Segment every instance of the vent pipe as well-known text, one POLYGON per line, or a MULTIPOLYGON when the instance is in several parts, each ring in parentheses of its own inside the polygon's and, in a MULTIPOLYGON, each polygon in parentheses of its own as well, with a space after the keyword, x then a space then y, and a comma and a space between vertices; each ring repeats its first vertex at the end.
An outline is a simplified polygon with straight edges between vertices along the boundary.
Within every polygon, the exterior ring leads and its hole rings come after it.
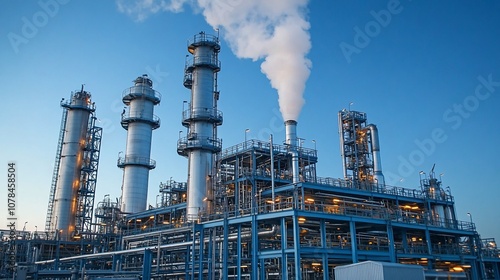
POLYGON ((297 121, 293 120, 287 120, 288 121, 285 121, 286 141, 285 142, 289 149, 290 153, 292 157, 292 173, 293 183, 298 183, 299 181, 299 173, 298 150, 298 144, 297 146, 298 141, 296 129, 297 125, 297 121))

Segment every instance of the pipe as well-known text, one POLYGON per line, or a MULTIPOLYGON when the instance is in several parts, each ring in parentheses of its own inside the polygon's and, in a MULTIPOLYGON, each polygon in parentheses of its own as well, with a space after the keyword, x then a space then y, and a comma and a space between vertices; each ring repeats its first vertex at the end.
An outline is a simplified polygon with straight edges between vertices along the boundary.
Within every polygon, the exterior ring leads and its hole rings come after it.
POLYGON ((343 123, 342 120, 342 113, 345 111, 339 111, 338 116, 338 130, 340 142, 340 150, 342 162, 344 164, 342 164, 344 179, 347 179, 347 171, 345 162, 344 143, 343 123))
POLYGON ((290 149, 290 153, 292 156, 292 167, 293 183, 298 183, 299 181, 299 169, 298 154, 297 135, 296 131, 297 121, 293 120, 287 120, 286 122, 285 120, 286 139, 285 143, 287 144, 290 149))
POLYGON ((370 130, 371 146, 373 160, 374 178, 376 180, 377 184, 381 184, 383 186, 385 185, 385 181, 384 176, 382 172, 382 168, 380 154, 380 148, 378 134, 378 130, 376 126, 377 125, 371 124, 366 126, 366 128, 370 130))
POLYGON ((272 198, 272 209, 274 212, 275 208, 275 183, 274 164, 274 153, 273 140, 273 136, 271 133, 270 138, 270 151, 271 169, 271 180, 272 198))

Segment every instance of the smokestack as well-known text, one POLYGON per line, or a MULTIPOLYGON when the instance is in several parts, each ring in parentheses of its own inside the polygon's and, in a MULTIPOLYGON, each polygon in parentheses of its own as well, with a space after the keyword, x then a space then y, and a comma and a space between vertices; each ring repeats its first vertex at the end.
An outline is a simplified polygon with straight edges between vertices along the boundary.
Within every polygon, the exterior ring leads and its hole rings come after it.
POLYGON ((286 138, 285 142, 288 146, 292 157, 292 173, 293 183, 298 183, 299 181, 299 173, 298 150, 298 144, 297 146, 298 141, 296 129, 297 127, 297 121, 293 120, 288 120, 284 122, 285 126, 286 138))
POLYGON ((135 213, 147 209, 147 199, 149 171, 155 168, 156 162, 150 158, 152 135, 152 131, 160 126, 160 119, 153 114, 154 106, 160 103, 161 95, 151 87, 153 84, 146 74, 134 80, 134 85, 124 91, 122 100, 124 104, 128 106, 128 111, 124 109, 121 118, 121 124, 123 128, 127 130, 127 140, 125 156, 118 158, 117 166, 124 169, 121 203, 121 211, 124 213, 135 213))

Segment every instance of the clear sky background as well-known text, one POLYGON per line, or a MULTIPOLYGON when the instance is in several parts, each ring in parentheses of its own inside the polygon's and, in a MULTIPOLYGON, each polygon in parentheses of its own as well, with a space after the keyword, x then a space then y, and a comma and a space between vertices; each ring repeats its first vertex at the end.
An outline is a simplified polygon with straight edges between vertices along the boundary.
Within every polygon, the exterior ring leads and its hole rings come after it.
MULTIPOLYGON (((429 172, 435 163, 435 174, 442 174, 443 185, 452 188, 459 220, 469 221, 468 211, 483 238, 494 237, 500 241, 500 212, 497 207, 500 199, 500 125, 498 119, 500 103, 500 4, 496 1, 331 1, 313 0, 307 5, 306 19, 310 24, 311 49, 307 56, 313 65, 304 91, 305 104, 300 114, 297 131, 305 146, 313 148, 315 139, 319 157, 318 175, 322 177, 342 177, 336 112, 345 108, 366 112, 369 121, 379 127, 383 170, 388 184, 419 189, 419 171, 429 172), (380 18, 389 11, 391 17, 380 18)), ((104 130, 95 204, 107 194, 114 198, 121 194, 122 171, 115 166, 119 152, 125 150, 126 132, 120 125, 121 95, 137 76, 148 74, 163 97, 155 112, 161 119, 161 127, 153 133, 152 158, 157 161, 157 168, 150 172, 148 203, 155 204, 159 182, 168 180, 187 181, 187 160, 175 152, 180 129, 183 100, 189 100, 190 93, 182 84, 187 39, 201 31, 216 33, 206 22, 199 8, 186 4, 176 11, 142 9, 138 20, 136 10, 126 14, 124 6, 134 2, 58 0, 25 1, 3 0, 0 12, 0 93, 2 104, 0 114, 0 161, 4 167, 0 174, 0 182, 6 182, 7 161, 16 161, 18 168, 18 217, 20 226, 27 221, 27 229, 44 228, 47 205, 62 112, 58 103, 84 84, 97 106, 98 123, 104 130), (53 3, 47 11, 43 3, 53 3)), ((218 130, 225 148, 242 142, 248 127, 247 137, 264 140, 272 133, 277 143, 284 140, 283 120, 279 111, 277 93, 260 69, 261 60, 240 59, 231 50, 226 41, 222 40, 220 57, 222 68, 219 74, 220 109, 224 114, 224 123, 218 130)), ((6 183, 1 183, 0 220, 6 222, 6 183)), ((239 5, 240 0, 219 1, 225 8, 239 5)))

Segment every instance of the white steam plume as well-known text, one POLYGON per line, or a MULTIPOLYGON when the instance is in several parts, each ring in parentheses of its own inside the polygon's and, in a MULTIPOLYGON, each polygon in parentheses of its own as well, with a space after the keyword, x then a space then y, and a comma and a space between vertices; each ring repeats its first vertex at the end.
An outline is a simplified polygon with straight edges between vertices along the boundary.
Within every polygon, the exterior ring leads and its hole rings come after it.
MULTIPOLYGON (((278 91, 280 108, 284 120, 297 120, 304 102, 303 94, 305 89, 305 84, 310 74, 311 62, 306 56, 311 47, 310 36, 308 32, 310 25, 306 17, 307 0, 197 0, 196 4, 201 10, 207 22, 214 28, 222 28, 224 38, 229 44, 233 52, 240 58, 249 58, 255 61, 261 59, 265 59, 261 66, 261 70, 270 81, 272 87, 278 91)), ((117 0, 119 10, 133 16, 140 20, 145 19, 145 12, 154 13, 161 11, 181 11, 183 4, 193 2, 186 0, 165 1, 161 0, 139 0, 133 1, 117 0), (141 7, 136 10, 132 7, 141 7)))

